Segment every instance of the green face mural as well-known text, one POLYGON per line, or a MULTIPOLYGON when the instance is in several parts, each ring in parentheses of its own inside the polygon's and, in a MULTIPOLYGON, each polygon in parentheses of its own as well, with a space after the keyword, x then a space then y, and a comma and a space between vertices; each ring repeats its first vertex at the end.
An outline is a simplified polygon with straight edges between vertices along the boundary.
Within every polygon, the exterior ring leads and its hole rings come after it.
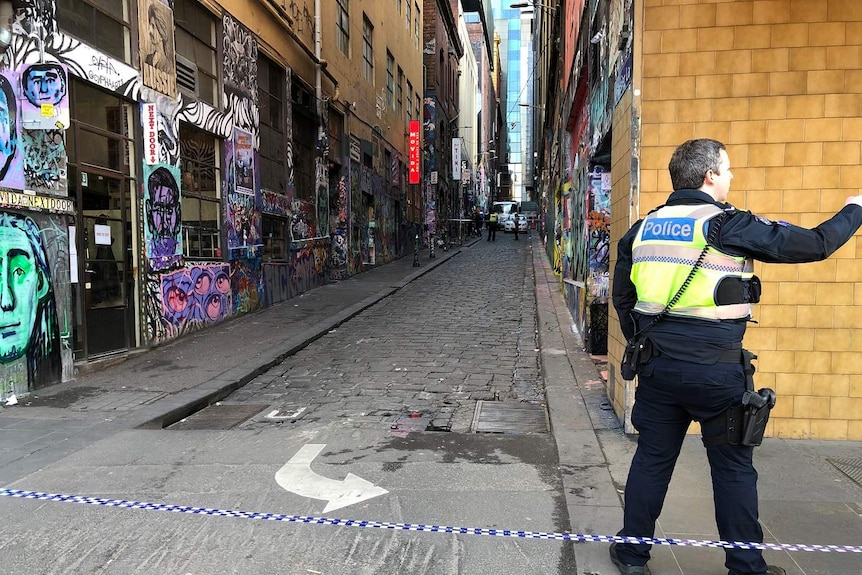
POLYGON ((22 357, 27 352, 39 308, 40 301, 48 295, 49 283, 40 247, 31 236, 34 231, 38 233, 32 220, 0 213, 0 363, 9 363, 22 357))

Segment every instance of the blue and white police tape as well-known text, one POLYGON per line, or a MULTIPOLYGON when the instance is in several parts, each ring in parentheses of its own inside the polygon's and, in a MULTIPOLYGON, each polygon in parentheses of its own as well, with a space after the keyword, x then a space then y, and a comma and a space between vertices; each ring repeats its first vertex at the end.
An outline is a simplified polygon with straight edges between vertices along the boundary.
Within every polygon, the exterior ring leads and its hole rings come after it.
POLYGON ((576 542, 625 543, 721 548, 756 549, 782 551, 852 553, 862 553, 862 546, 736 542, 683 539, 616 536, 516 530, 445 526, 346 519, 242 511, 93 497, 88 496, 50 493, 12 489, 0 489, 0 496, 47 501, 83 504, 130 509, 137 509, 212 516, 227 517, 307 524, 370 528, 407 531, 522 538, 529 539, 572 541, 576 542))

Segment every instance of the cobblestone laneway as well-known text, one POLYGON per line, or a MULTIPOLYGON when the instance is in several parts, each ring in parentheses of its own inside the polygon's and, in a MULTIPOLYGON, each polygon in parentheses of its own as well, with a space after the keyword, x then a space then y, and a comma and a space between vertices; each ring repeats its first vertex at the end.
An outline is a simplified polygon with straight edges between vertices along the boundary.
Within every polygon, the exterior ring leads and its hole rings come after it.
POLYGON ((438 268, 416 280, 260 376, 226 399, 225 403, 248 402, 271 404, 280 411, 274 418, 260 417, 245 424, 244 429, 279 424, 297 429, 310 424, 390 428, 398 422, 410 423, 408 415, 421 416, 415 423, 432 429, 465 432, 470 428, 477 400, 542 403, 544 398, 538 362, 535 301, 530 239, 522 235, 518 242, 511 235, 500 233, 496 242, 478 241, 438 268))

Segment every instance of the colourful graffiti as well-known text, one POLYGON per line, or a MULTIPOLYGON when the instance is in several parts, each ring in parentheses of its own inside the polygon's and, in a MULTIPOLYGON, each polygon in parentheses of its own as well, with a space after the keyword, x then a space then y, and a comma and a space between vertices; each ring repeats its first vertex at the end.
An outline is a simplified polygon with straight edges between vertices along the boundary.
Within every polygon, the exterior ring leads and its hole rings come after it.
POLYGON ((228 264, 201 264, 160 275, 161 286, 162 318, 166 323, 174 328, 174 333, 182 333, 189 329, 219 322, 230 316, 233 310, 230 273, 228 264))
POLYGON ((68 195, 67 167, 67 155, 64 132, 60 130, 32 130, 24 129, 21 134, 25 153, 24 160, 24 176, 26 189, 64 197, 68 195))
POLYGON ((270 191, 265 189, 261 191, 262 201, 262 211, 265 213, 284 217, 290 215, 291 209, 291 204, 289 198, 285 195, 270 191))
POLYGON ((22 161, 20 125, 18 113, 18 101, 14 87, 17 85, 18 76, 14 71, 4 70, 0 75, 0 124, 2 128, 0 132, 0 186, 19 190, 24 188, 22 161))
MULTIPOLYGON (((21 395, 39 387, 60 381, 63 371, 63 361, 61 353, 61 335, 54 284, 57 280, 61 285, 68 286, 68 230, 47 218, 40 218, 40 223, 31 217, 11 212, 0 212, 0 338, 3 344, 0 351, 0 400, 4 401, 11 395, 21 395), (52 268, 65 271, 65 279, 52 274, 52 268)), ((68 302, 64 299, 61 304, 65 316, 68 302)))
POLYGON ((261 260, 257 258, 243 258, 231 261, 230 270, 231 286, 234 296, 234 313, 248 313, 260 309, 262 302, 261 293, 264 289, 261 271, 261 260))
POLYGON ((280 263, 269 263, 263 264, 264 290, 266 297, 266 305, 272 305, 279 302, 284 301, 321 286, 327 282, 326 271, 326 265, 328 246, 326 240, 318 240, 312 243, 307 244, 292 254, 292 261, 286 264, 280 263))

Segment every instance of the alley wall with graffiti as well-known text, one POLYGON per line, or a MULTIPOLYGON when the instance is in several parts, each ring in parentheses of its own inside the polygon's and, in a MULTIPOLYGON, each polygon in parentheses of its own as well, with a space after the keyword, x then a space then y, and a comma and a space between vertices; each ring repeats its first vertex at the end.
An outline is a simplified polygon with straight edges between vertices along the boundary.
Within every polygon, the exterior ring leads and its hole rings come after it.
MULTIPOLYGON (((175 3, 158 0, 138 0, 135 20, 139 48, 123 59, 69 35, 60 28, 57 3, 26 0, 15 14, 11 44, 0 60, 0 204, 0 325, 4 344, 0 356, 0 402, 73 377, 76 354, 87 352, 72 335, 91 305, 94 268, 87 259, 97 252, 113 252, 115 301, 130 319, 117 347, 150 347, 276 303, 393 260, 404 252, 401 157, 390 143, 360 133, 373 161, 353 157, 347 150, 330 150, 329 99, 312 97, 314 134, 311 149, 301 157, 303 170, 312 174, 309 183, 300 183, 295 167, 293 96, 294 70, 281 62, 284 129, 285 184, 271 190, 261 181, 260 39, 232 14, 207 12, 217 33, 214 105, 189 93, 176 40, 175 3), (117 206, 88 212, 83 206, 81 188, 93 187, 104 179, 69 167, 68 133, 76 119, 72 85, 85 86, 118 102, 115 131, 127 141, 114 150, 131 185, 112 196, 117 206), (266 217, 285 224, 281 253, 271 256, 272 238, 263 234, 266 217), (100 220, 102 212, 117 222, 100 220), (122 205, 129 215, 120 219, 122 205)), ((100 328, 93 320, 86 329, 100 328)))

